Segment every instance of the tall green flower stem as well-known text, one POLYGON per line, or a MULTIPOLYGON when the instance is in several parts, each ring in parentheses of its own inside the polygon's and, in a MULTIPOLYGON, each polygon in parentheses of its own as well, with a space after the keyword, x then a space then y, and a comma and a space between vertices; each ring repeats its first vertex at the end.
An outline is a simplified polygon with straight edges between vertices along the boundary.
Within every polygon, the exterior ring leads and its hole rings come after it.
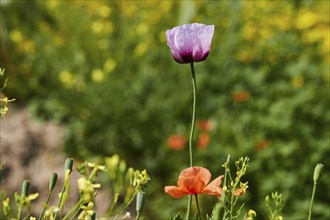
MULTIPOLYGON (((189 151, 190 167, 194 166, 193 165, 193 161, 192 144, 195 127, 195 124, 196 106, 197 99, 196 84, 195 72, 194 67, 194 62, 190 63, 190 64, 192 76, 193 95, 193 100, 192 117, 191 128, 190 132, 189 141, 189 151)), ((191 206, 192 202, 192 195, 189 195, 188 205, 187 216, 186 214, 186 219, 189 219, 191 206)))
POLYGON ((195 124, 196 108, 197 97, 196 92, 196 80, 195 76, 194 63, 190 63, 191 70, 192 76, 193 95, 193 100, 192 117, 191 128, 190 132, 189 141, 189 152, 190 164, 191 168, 193 165, 193 161, 192 144, 195 127, 195 124))

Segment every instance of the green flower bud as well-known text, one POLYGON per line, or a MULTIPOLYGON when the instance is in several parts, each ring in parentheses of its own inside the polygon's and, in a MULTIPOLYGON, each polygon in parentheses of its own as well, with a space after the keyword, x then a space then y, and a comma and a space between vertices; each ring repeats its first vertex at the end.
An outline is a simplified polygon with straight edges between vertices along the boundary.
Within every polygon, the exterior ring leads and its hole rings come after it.
POLYGON ((21 198, 23 198, 27 196, 28 194, 30 183, 30 181, 28 180, 24 180, 23 183, 22 187, 21 198))
POLYGON ((144 196, 145 198, 145 192, 141 191, 140 190, 137 194, 136 201, 136 209, 137 213, 141 213, 142 210, 144 206, 145 201, 144 196))
POLYGON ((71 158, 67 158, 65 162, 65 171, 68 170, 70 170, 70 174, 72 172, 73 164, 73 159, 71 158))
POLYGON ((49 186, 49 190, 52 191, 54 188, 57 182, 57 174, 55 173, 54 172, 50 178, 49 186))
POLYGON ((313 177, 313 181, 316 183, 318 180, 320 176, 322 170, 324 166, 322 165, 324 164, 318 163, 315 168, 313 177))

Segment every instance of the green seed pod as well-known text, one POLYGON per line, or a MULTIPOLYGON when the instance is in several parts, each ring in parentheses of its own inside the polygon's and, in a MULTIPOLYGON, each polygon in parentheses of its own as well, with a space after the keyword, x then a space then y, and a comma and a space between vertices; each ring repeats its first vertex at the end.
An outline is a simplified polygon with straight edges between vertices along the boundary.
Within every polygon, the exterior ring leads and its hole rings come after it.
POLYGON ((316 183, 318 180, 320 176, 322 170, 324 166, 322 165, 324 164, 318 163, 315 168, 313 177, 313 181, 316 183))
POLYGON ((23 198, 27 196, 29 191, 30 181, 28 180, 24 180, 22 186, 21 198, 23 198))
POLYGON ((137 194, 136 203, 136 209, 137 213, 141 213, 142 209, 143 209, 145 200, 144 197, 145 196, 145 192, 141 191, 140 190, 137 194))
POLYGON ((51 191, 54 189, 57 182, 57 173, 53 173, 51 177, 50 176, 49 189, 51 191))
POLYGON ((73 165, 73 159, 71 158, 67 158, 65 162, 65 171, 69 169, 71 174, 72 171, 73 165))

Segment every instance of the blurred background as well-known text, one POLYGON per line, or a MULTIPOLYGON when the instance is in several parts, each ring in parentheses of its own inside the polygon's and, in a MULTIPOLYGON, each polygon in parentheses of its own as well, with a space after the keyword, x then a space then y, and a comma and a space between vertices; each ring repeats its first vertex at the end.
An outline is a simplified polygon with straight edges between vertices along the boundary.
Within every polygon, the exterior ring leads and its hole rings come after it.
MULTIPOLYGON (((138 169, 147 169, 152 179, 147 192, 148 198, 145 215, 150 219, 166 218, 186 206, 186 199, 176 200, 163 193, 164 185, 174 185, 180 172, 189 165, 188 147, 187 143, 191 118, 192 94, 190 66, 175 63, 166 44, 165 30, 181 24, 195 22, 216 25, 210 54, 206 61, 195 64, 198 91, 197 126, 194 141, 194 164, 209 168, 214 177, 225 172, 221 166, 229 153, 234 161, 241 156, 250 156, 250 166, 245 181, 249 182, 249 192, 243 197, 247 208, 257 211, 259 219, 265 219, 267 209, 264 203, 264 197, 274 191, 284 194, 285 206, 283 213, 285 219, 306 219, 312 188, 312 178, 315 165, 319 162, 325 164, 325 171, 319 184, 314 207, 314 219, 330 219, 330 176, 328 170, 330 166, 329 55, 329 2, 305 0, 283 1, 70 1, 25 1, 1 0, 0 35, 1 54, 0 65, 5 70, 8 81, 4 94, 9 98, 16 98, 15 102, 10 104, 9 112, 23 112, 33 115, 27 122, 37 121, 39 126, 51 123, 57 126, 53 131, 57 134, 44 137, 42 143, 53 142, 52 147, 59 149, 64 155, 79 160, 92 160, 117 153, 131 166, 138 169)), ((202 196, 203 211, 210 211, 215 201, 202 196)), ((44 148, 43 143, 37 146, 33 144, 28 157, 33 157, 35 147, 44 148)), ((2 151, 2 159, 10 160, 6 152, 2 151)), ((6 128, 5 117, 2 130, 6 128)), ((10 172, 19 172, 14 167, 10 172)), ((33 140, 39 142, 37 135, 33 140)))

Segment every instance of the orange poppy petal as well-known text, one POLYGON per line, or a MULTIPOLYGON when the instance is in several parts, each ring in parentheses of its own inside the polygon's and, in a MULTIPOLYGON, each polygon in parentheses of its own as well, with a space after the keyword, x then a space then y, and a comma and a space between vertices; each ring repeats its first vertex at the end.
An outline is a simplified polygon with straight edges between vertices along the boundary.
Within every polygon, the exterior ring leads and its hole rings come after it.
POLYGON ((206 185, 210 180, 211 178, 211 174, 206 168, 200 167, 194 166, 196 167, 190 167, 182 171, 179 177, 179 179, 177 183, 178 187, 182 188, 183 189, 192 194, 198 194, 202 192, 206 185))
POLYGON ((166 193, 175 198, 180 198, 188 194, 189 194, 189 193, 182 189, 176 186, 165 186, 164 190, 165 192, 166 193))
POLYGON ((212 181, 209 185, 207 185, 201 193, 206 194, 212 195, 221 196, 222 192, 222 188, 220 188, 220 186, 222 179, 225 176, 221 175, 223 176, 220 176, 212 181))

